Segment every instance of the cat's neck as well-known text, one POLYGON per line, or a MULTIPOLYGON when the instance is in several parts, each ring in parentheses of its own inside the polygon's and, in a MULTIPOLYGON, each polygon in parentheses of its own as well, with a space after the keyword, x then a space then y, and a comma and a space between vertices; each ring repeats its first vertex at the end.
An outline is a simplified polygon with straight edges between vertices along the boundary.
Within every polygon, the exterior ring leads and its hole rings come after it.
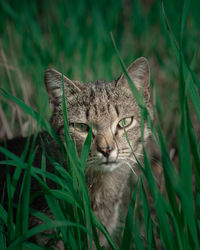
POLYGON ((127 168, 123 166, 122 166, 112 171, 99 171, 91 170, 86 172, 86 176, 88 191, 90 195, 91 196, 95 196, 95 194, 99 193, 104 194, 102 193, 107 194, 108 197, 110 193, 115 194, 120 196, 123 191, 124 187, 126 184, 129 178, 130 174, 130 169, 127 168))

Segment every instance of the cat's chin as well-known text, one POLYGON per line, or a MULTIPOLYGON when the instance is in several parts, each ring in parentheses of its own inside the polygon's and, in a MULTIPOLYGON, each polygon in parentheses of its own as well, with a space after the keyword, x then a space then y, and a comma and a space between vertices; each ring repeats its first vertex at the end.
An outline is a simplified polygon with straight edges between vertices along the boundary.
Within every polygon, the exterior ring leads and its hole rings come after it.
POLYGON ((98 167, 97 166, 98 170, 107 172, 111 172, 115 170, 119 167, 120 167, 121 164, 118 162, 111 162, 107 163, 101 163, 98 167))

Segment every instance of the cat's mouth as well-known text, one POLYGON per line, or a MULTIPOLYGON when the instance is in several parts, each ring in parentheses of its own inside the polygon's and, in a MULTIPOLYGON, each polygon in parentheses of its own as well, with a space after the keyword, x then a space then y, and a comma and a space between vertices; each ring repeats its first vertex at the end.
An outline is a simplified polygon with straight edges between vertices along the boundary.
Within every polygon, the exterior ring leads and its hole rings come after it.
POLYGON ((99 165, 104 165, 117 164, 117 162, 115 161, 108 161, 104 162, 100 162, 102 163, 99 165))
POLYGON ((99 158, 95 159, 95 162, 90 160, 88 165, 88 167, 93 169, 97 171, 104 171, 109 172, 114 170, 120 166, 121 165, 120 161, 119 161, 116 159, 97 159, 99 158))

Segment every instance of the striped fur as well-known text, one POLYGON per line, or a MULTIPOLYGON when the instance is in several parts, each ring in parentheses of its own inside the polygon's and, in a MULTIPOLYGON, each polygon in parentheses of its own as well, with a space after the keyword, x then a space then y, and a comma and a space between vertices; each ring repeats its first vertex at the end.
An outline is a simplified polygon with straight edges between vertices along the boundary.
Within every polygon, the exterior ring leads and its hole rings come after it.
MULTIPOLYGON (((87 181, 88 191, 90 196, 91 206, 96 215, 111 233, 116 229, 118 218, 119 207, 124 193, 124 189, 128 181, 131 170, 137 174, 138 169, 125 135, 124 130, 119 128, 119 122, 125 118, 131 118, 131 124, 126 129, 127 134, 134 154, 140 159, 142 154, 142 149, 140 125, 140 110, 130 90, 125 76, 123 75, 116 80, 109 82, 99 80, 93 83, 89 83, 85 84, 81 82, 71 80, 64 76, 64 88, 68 113, 69 129, 72 138, 76 143, 79 154, 80 153, 88 132, 77 130, 74 124, 84 124, 89 127, 93 124, 93 139, 85 173, 87 181)), ((60 136, 63 136, 62 128, 64 123, 63 121, 62 100, 63 93, 62 86, 62 74, 52 69, 48 69, 45 73, 45 83, 49 98, 53 106, 51 120, 51 124, 56 131, 60 131, 60 136)), ((143 89, 145 100, 150 113, 152 113, 151 105, 149 101, 149 85, 150 73, 148 63, 145 58, 139 58, 129 66, 127 70, 130 77, 140 91, 143 89)), ((145 124, 144 136, 146 142, 150 136, 150 129, 145 124)), ((100 234, 102 244, 106 245, 106 239, 100 234)))

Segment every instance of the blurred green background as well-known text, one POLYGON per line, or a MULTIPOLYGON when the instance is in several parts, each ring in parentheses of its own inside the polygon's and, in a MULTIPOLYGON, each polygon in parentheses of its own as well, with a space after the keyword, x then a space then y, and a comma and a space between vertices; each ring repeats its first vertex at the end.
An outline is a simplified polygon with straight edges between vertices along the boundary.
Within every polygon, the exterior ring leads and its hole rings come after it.
MULTIPOLYGON (((172 133, 174 125, 174 115, 177 109, 178 87, 178 70, 175 58, 163 20, 162 5, 161 1, 151 0, 87 0, 83 1, 79 0, 68 1, 64 0, 53 1, 17 0, 0 0, 0 86, 8 90, 47 118, 51 115, 47 102, 48 98, 43 83, 43 75, 46 68, 52 66, 72 79, 86 81, 91 81, 99 79, 110 80, 118 77, 122 71, 111 40, 110 31, 114 36, 120 53, 127 66, 135 59, 140 56, 145 56, 150 62, 154 92, 158 91, 163 108, 160 104, 160 118, 168 133, 172 133)), ((27 116, 14 105, 0 97, 0 139, 20 134, 24 135, 30 132, 31 126, 34 130, 34 124, 32 120, 27 121, 27 116)), ((189 65, 194 55, 197 55, 194 70, 198 72, 199 59, 198 55, 200 34, 200 20, 199 16, 200 6, 200 1, 192 0, 190 7, 186 28, 184 35, 183 52, 189 65)), ((163 2, 169 21, 177 40, 180 32, 181 14, 183 7, 183 1, 168 0, 163 2)))

